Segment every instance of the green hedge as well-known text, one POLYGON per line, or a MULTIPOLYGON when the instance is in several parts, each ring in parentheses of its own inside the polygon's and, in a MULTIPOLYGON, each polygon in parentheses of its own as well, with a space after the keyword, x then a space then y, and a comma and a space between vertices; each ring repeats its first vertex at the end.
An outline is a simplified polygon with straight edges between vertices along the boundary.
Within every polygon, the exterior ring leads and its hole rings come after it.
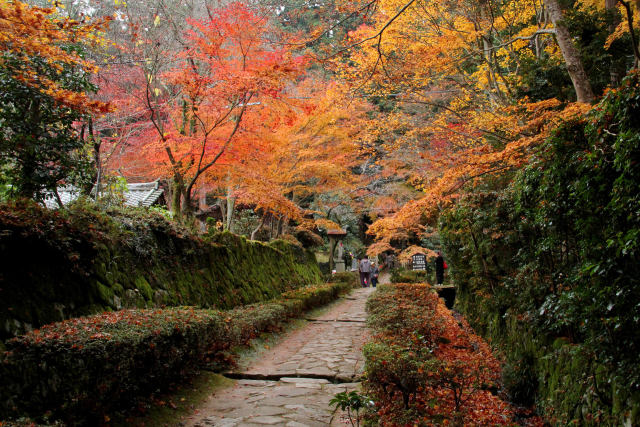
POLYGON ((433 279, 433 275, 426 271, 415 271, 400 269, 391 269, 391 275, 390 279, 391 283, 426 283, 433 279))
POLYGON ((339 283, 316 285, 285 293, 281 299, 226 311, 183 308, 127 310, 58 322, 11 340, 7 343, 8 349, 0 358, 0 419, 28 416, 38 418, 47 412, 49 419, 60 420, 70 424, 93 424, 103 422, 105 414, 115 410, 134 408, 139 397, 147 396, 201 364, 228 361, 230 348, 244 344, 261 333, 278 328, 286 319, 299 316, 306 310, 323 305, 352 288, 348 283, 339 283))
POLYGON ((47 210, 32 202, 15 202, 0 205, 0 257, 3 267, 0 278, 0 341, 42 325, 70 318, 126 308, 143 308, 185 305, 224 309, 276 298, 283 292, 311 283, 320 283, 321 275, 313 254, 288 242, 278 241, 268 244, 252 241, 227 233, 199 236, 171 222, 159 214, 139 209, 114 209, 103 211, 90 204, 77 203, 62 211, 47 210))
POLYGON ((342 272, 333 274, 329 277, 328 281, 332 283, 343 282, 351 283, 355 288, 360 287, 359 275, 358 272, 353 272, 349 271, 347 272, 342 272))

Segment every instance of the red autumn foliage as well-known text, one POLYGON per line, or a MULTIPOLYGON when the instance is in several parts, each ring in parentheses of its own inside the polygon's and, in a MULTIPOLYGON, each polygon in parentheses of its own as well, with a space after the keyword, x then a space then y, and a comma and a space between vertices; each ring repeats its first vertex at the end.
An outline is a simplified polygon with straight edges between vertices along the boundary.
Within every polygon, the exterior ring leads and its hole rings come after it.
MULTIPOLYGON (((368 307, 371 314, 372 325, 377 332, 372 343, 368 344, 365 353, 367 360, 367 379, 365 390, 375 401, 377 411, 376 416, 382 425, 514 425, 515 410, 498 395, 501 367, 500 361, 494 356, 488 344, 474 333, 464 318, 452 313, 429 286, 412 284, 401 284, 382 289, 370 301, 368 307)), ((530 425, 542 425, 535 418, 530 425)))

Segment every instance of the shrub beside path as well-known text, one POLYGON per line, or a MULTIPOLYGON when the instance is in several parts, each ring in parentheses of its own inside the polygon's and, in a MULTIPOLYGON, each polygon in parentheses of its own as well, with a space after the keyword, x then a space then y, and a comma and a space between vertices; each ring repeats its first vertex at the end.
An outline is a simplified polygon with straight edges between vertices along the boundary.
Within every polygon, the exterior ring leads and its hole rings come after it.
POLYGON ((274 425, 290 427, 344 425, 340 414, 336 414, 328 403, 338 392, 355 390, 359 387, 358 381, 364 367, 362 348, 368 338, 365 307, 366 300, 373 288, 357 289, 323 315, 308 319, 307 325, 286 335, 277 345, 267 351, 247 369, 228 375, 237 379, 233 386, 216 392, 185 421, 188 426, 218 426, 222 427, 274 425))

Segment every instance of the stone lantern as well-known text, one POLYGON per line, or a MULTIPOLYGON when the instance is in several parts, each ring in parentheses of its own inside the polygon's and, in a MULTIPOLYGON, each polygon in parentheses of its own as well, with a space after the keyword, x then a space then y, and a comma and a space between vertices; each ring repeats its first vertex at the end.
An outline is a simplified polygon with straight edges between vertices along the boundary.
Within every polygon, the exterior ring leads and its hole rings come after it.
POLYGON ((345 265, 343 257, 343 248, 342 241, 347 234, 347 231, 341 230, 330 230, 327 232, 329 239, 330 245, 329 264, 329 268, 332 273, 335 268, 336 272, 345 272, 345 265), (338 246, 338 253, 336 259, 334 256, 336 246, 338 246))

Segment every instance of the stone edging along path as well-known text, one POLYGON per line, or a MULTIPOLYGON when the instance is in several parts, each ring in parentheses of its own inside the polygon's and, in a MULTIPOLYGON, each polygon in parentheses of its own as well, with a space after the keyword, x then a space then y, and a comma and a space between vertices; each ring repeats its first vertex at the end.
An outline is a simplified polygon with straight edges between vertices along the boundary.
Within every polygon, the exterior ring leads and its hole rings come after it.
POLYGON ((344 425, 340 415, 335 413, 329 402, 338 392, 355 390, 359 387, 358 381, 364 367, 362 348, 368 339, 365 308, 366 300, 374 289, 366 288, 356 290, 324 314, 314 318, 308 318, 309 323, 302 328, 286 334, 279 343, 267 351, 249 367, 241 371, 228 373, 227 377, 236 379, 234 386, 214 392, 184 423, 188 426, 243 427, 273 425, 290 427, 344 425))

